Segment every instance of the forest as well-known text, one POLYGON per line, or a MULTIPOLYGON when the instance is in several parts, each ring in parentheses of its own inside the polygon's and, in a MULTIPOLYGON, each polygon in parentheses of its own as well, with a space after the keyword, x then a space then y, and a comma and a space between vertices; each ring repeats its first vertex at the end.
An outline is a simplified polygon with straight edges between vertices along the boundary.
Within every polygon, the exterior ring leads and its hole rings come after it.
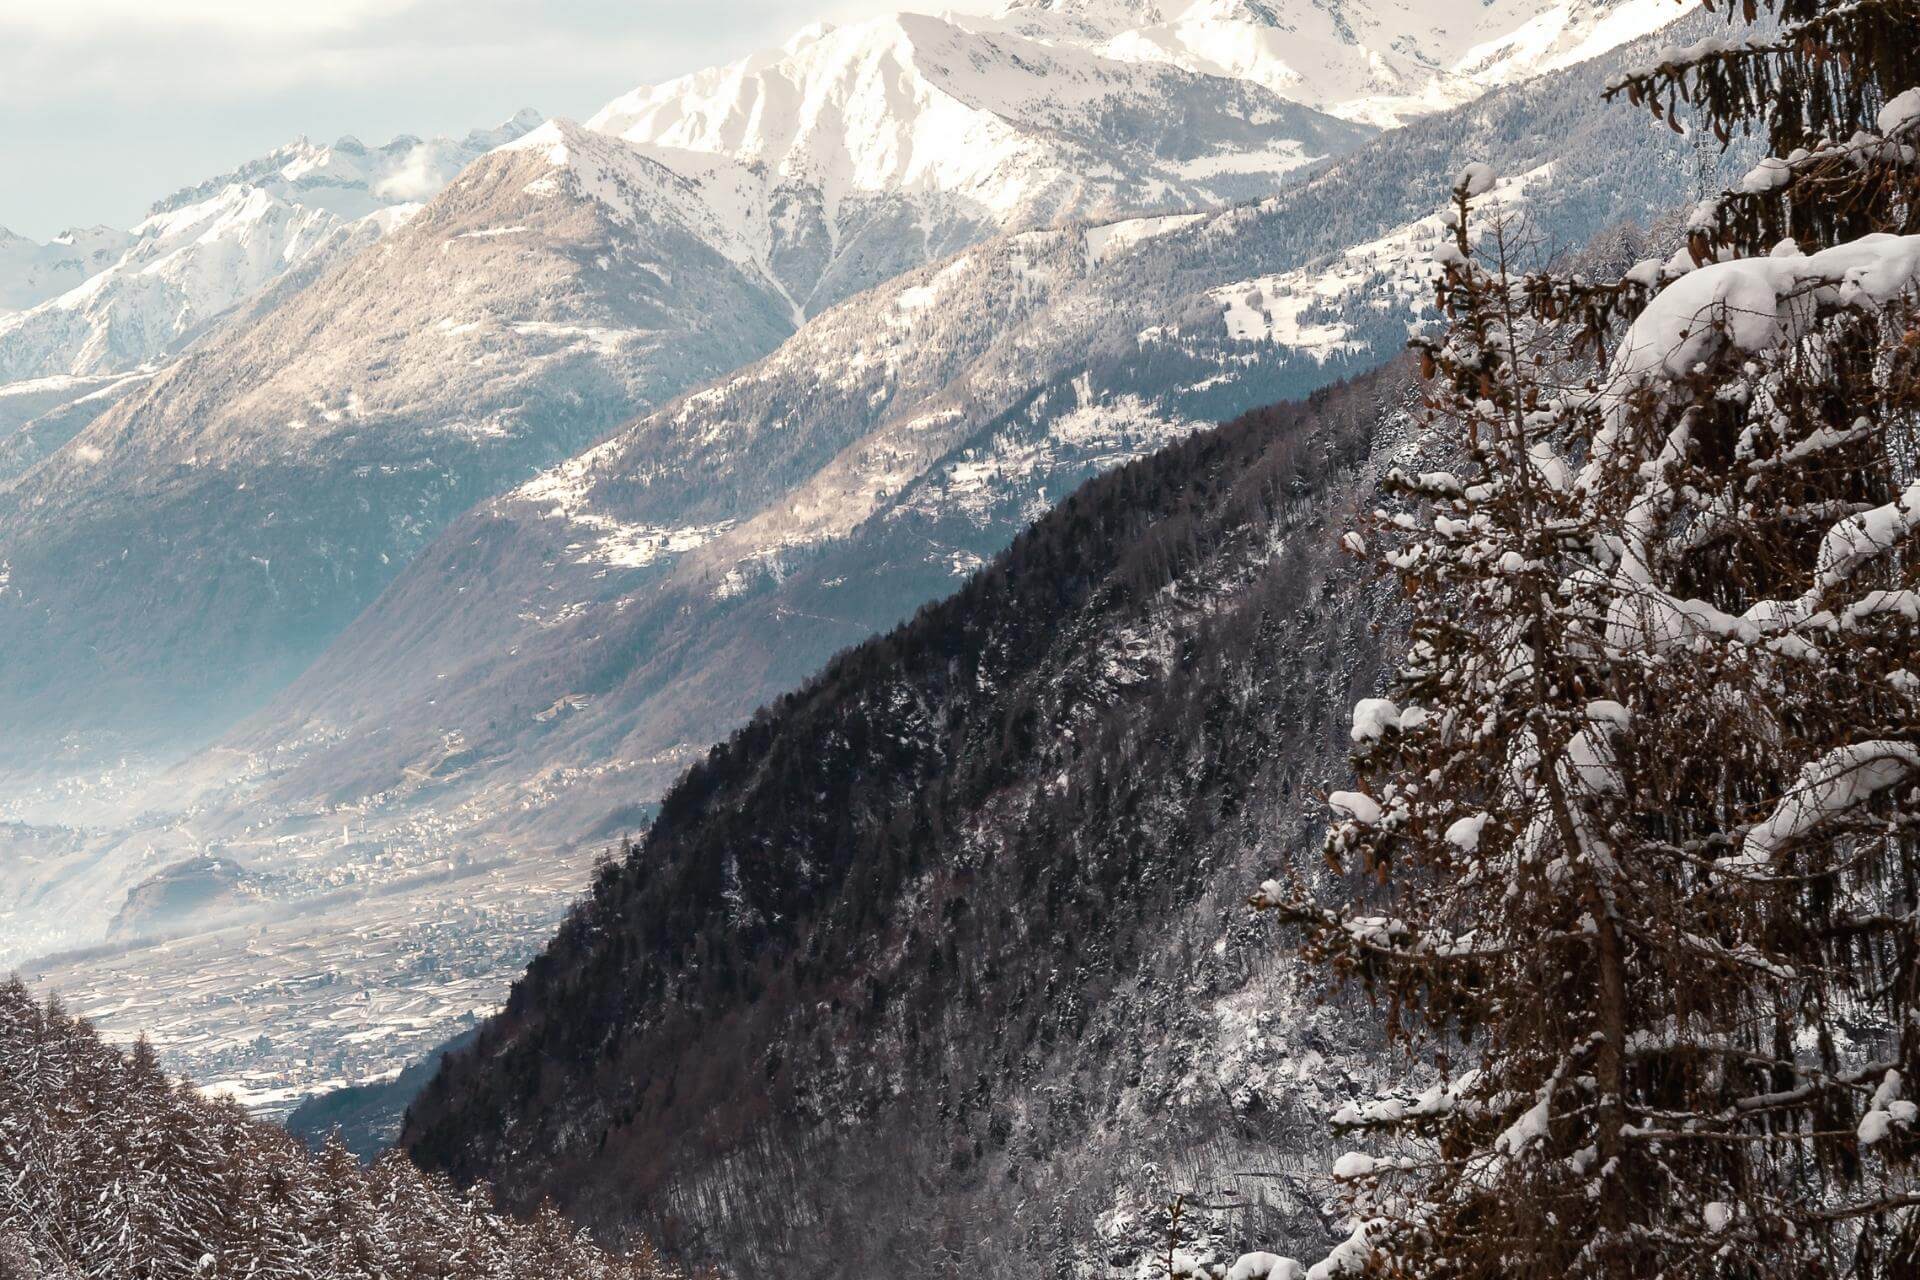
POLYGON ((163 1277, 243 1277, 279 1280, 523 1280, 535 1276, 606 1280, 684 1280, 646 1245, 616 1256, 593 1245, 549 1207, 520 1220, 497 1212, 482 1187, 456 1193, 445 1178, 423 1173, 398 1151, 364 1165, 337 1142, 314 1154, 288 1133, 166 1075, 144 1039, 127 1052, 107 1044, 54 1000, 38 1002, 17 979, 0 986, 0 1280, 158 1280, 163 1277))

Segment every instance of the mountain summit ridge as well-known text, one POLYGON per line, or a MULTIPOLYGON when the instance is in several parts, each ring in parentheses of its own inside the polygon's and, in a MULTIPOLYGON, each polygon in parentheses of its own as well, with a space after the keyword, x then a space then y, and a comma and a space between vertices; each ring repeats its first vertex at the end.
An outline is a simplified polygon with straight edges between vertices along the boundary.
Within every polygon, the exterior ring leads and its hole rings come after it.
POLYGON ((109 252, 93 254, 95 270, 65 289, 0 320, 0 383, 57 376, 93 376, 124 373, 168 358, 287 275, 349 257, 401 223, 473 160, 537 123, 537 114, 527 108, 496 128, 472 131, 461 140, 402 137, 372 149, 349 137, 325 146, 299 139, 215 177, 157 200, 146 217, 126 232, 107 237, 109 252))

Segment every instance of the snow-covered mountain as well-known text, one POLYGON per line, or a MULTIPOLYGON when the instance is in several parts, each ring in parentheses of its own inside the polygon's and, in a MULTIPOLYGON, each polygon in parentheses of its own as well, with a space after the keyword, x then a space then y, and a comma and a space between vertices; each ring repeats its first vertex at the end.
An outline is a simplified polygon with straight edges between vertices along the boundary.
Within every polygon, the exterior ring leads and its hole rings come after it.
POLYGON ((162 202, 114 269, 0 325, 0 379, 117 369, 178 348, 224 316, 233 321, 112 407, 29 420, 0 451, 0 532, 11 576, 0 598, 0 638, 11 654, 0 695, 54 737, 84 726, 143 733, 190 712, 204 728, 300 669, 453 515, 676 394, 766 353, 810 312, 1000 231, 1130 208, 1213 206, 1272 189, 1299 164, 1359 144, 1371 131, 1292 103, 1259 86, 905 14, 836 31, 810 30, 776 53, 620 99, 585 128, 557 121, 516 138, 529 119, 458 144, 298 147, 162 202), (496 143, 422 213, 413 202, 472 150, 496 143), (95 642, 78 654, 63 640, 79 629, 95 642))
POLYGON ((1509 174, 1489 194, 1552 243, 1585 242, 1631 208, 1683 203, 1697 177, 1640 118, 1599 105, 1600 67, 1504 92, 1462 117, 1397 130, 1268 201, 1218 212, 1006 233, 818 315, 771 356, 630 425, 604 443, 470 513, 422 556, 261 719, 228 742, 270 775, 237 812, 324 823, 337 810, 370 828, 432 806, 531 840, 596 831, 659 794, 705 743, 848 643, 943 593, 1082 480, 1248 407, 1299 394, 1391 356, 1430 299, 1429 255, 1443 235, 1438 210, 1464 144, 1509 174))
POLYGON ((0 383, 64 375, 97 375, 122 372, 169 355, 285 274, 307 265, 343 259, 395 227, 480 154, 520 136, 542 119, 525 110, 496 128, 475 130, 462 139, 401 137, 374 149, 348 136, 326 146, 302 140, 156 203, 148 217, 123 234, 102 229, 70 234, 15 264, 10 242, 0 238, 0 308, 10 296, 36 304, 0 320, 0 383), (36 266, 58 249, 85 267, 36 266), (60 289, 35 288, 41 279, 57 279, 60 289))
POLYGON ((476 502, 589 444, 634 412, 765 353, 790 331, 787 303, 690 183, 616 139, 555 121, 487 154, 403 224, 357 255, 201 343, 0 489, 0 637, 9 658, 0 674, 0 716, 54 737, 89 726, 145 731, 214 724, 298 671, 448 521, 476 502))
POLYGON ((131 242, 131 234, 106 226, 69 229, 45 244, 0 227, 0 319, 57 295, 113 263, 131 242))
POLYGON ((840 27, 810 26, 776 50, 621 96, 590 119, 590 127, 619 136, 701 183, 708 196, 752 241, 809 315, 850 294, 1000 230, 1127 211, 1205 207, 1267 193, 1292 168, 1357 144, 1369 131, 1310 110, 1244 78, 1157 61, 1120 60, 1068 42, 1046 42, 991 22, 903 13, 840 27))
POLYGON ((1167 63, 1202 72, 1248 80, 1339 117, 1388 127, 1471 100, 1492 89, 1574 64, 1651 33, 1698 7, 1695 0, 1302 0, 1013 0, 991 26, 1043 41, 1086 48, 1111 59, 1167 63))

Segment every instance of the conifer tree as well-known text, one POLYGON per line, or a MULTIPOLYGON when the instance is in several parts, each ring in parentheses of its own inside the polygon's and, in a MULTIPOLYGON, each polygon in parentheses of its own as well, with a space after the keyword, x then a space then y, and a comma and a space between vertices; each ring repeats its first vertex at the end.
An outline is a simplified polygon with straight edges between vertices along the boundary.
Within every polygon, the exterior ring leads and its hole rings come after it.
POLYGON ((128 1055, 101 1043, 89 1028, 52 1004, 37 1004, 17 980, 0 985, 0 1280, 223 1280, 226 1276, 296 1280, 523 1280, 548 1276, 582 1280, 681 1280, 681 1274, 646 1246, 615 1256, 596 1248, 550 1210, 530 1224, 505 1218, 474 1196, 457 1194, 444 1178, 424 1175, 399 1153, 389 1153, 367 1169, 335 1141, 315 1158, 283 1131, 251 1121, 236 1107, 170 1082, 144 1040, 128 1055))
POLYGON ((1445 469, 1389 477, 1396 505, 1348 540, 1403 583, 1413 612, 1409 648, 1392 694, 1355 707, 1357 789, 1332 793, 1327 858, 1369 884, 1340 910, 1317 902, 1301 878, 1266 883, 1253 901, 1305 930, 1308 956, 1364 983, 1385 1002, 1392 1035, 1419 1063, 1405 1088, 1341 1110, 1334 1125, 1368 1141, 1333 1168, 1354 1217, 1353 1236, 1309 1274, 1421 1277, 1913 1277, 1920 1268, 1920 581, 1920 2, 1777 0, 1765 15, 1749 0, 1728 15, 1733 35, 1674 53, 1611 90, 1681 131, 1764 132, 1773 155, 1693 214, 1680 252, 1607 283, 1516 272, 1500 223, 1474 238, 1494 176, 1469 166, 1454 194, 1455 234, 1438 255, 1445 338, 1417 345, 1429 387, 1427 444, 1445 469))

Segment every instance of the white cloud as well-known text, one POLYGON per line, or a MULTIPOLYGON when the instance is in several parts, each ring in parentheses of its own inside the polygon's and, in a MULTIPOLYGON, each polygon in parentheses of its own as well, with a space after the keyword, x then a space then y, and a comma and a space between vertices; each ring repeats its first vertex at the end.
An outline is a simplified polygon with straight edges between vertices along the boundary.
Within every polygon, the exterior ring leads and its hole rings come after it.
POLYGON ((546 113, 584 117, 619 93, 781 42, 788 33, 817 18, 842 21, 903 8, 985 10, 999 0, 554 0, 111 0, 0 1, 0 224, 43 237, 72 223, 131 223, 150 201, 301 135, 324 139, 351 132, 373 143, 402 132, 424 136, 492 125, 528 104, 546 113))
POLYGON ((55 35, 76 35, 113 30, 187 28, 252 32, 290 33, 348 29, 372 15, 394 7, 376 0, 173 0, 158 8, 149 0, 65 0, 58 4, 22 5, 7 15, 8 25, 55 35))

